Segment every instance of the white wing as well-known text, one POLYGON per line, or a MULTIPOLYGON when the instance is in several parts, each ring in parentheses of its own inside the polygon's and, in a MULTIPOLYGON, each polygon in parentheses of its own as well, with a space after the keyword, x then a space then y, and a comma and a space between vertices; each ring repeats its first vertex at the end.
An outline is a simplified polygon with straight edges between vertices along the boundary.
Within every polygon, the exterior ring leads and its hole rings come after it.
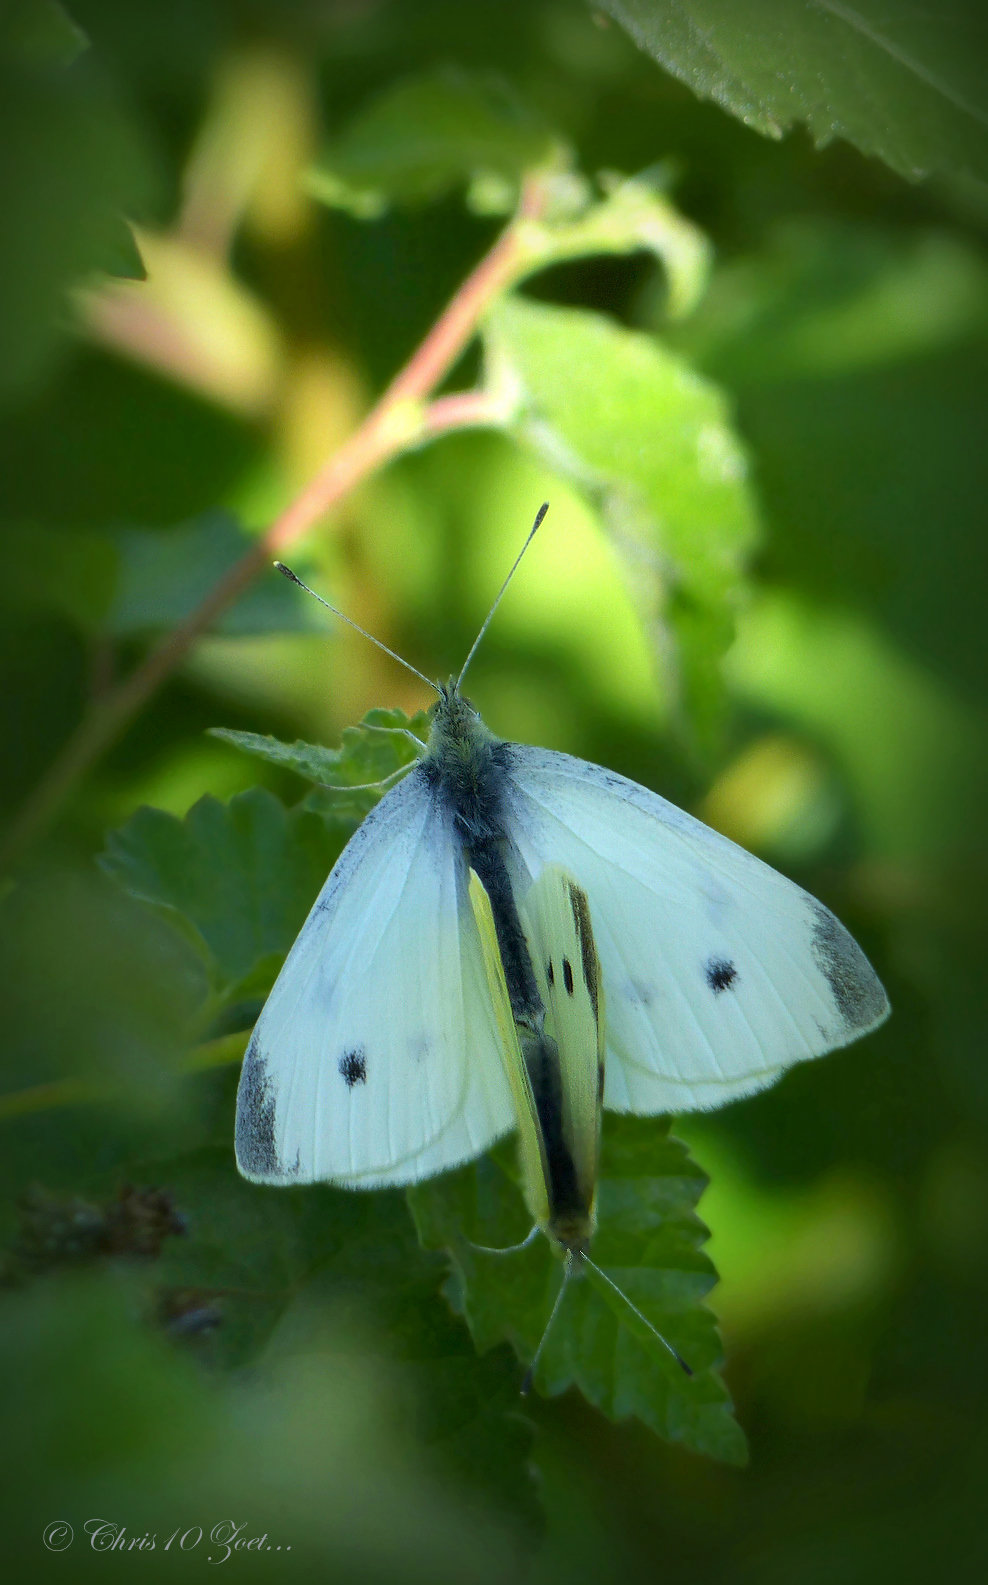
POLYGON ((309 914, 260 1015, 245 1058, 238 1097, 236 1148, 241 1173, 258 1182, 276 1183, 330 1180, 357 1186, 405 1183, 428 1177, 480 1153, 513 1125, 513 1110, 483 965, 479 936, 468 899, 468 869, 446 805, 436 799, 420 771, 414 770, 372 810, 346 846, 309 914))
POLYGON ((710 1108, 770 1084, 786 1066, 847 1044, 880 1023, 889 1011, 884 990, 860 948, 827 908, 761 861, 658 796, 621 776, 561 753, 510 744, 507 756, 507 823, 521 863, 532 876, 550 861, 564 866, 587 893, 605 991, 607 1046, 605 1105, 611 1109, 647 1113, 710 1108))

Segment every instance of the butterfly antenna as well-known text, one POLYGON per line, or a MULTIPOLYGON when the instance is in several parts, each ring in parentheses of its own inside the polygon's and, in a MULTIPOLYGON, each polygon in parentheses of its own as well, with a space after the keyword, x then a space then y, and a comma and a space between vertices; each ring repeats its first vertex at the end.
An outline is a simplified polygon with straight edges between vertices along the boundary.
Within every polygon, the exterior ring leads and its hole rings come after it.
POLYGON ((520 1390, 521 1396, 527 1396, 531 1390, 538 1365, 548 1338, 556 1318, 574 1270, 574 1254, 569 1249, 566 1254, 563 1279, 548 1320, 535 1353, 525 1373, 520 1390))
POLYGON ((315 599, 334 615, 352 628, 394 660, 421 680, 433 691, 440 693, 438 685, 382 642, 341 611, 330 604, 307 585, 288 567, 276 560, 273 565, 280 573, 315 599))
POLYGON ((537 514, 533 526, 500 589, 472 646, 457 678, 456 687, 458 691, 468 668, 483 638, 516 570, 543 520, 550 504, 544 501, 537 514))
POLYGON ((686 1375, 692 1377, 695 1373, 678 1352, 611 1278, 585 1254, 582 1257, 585 1262, 597 1275, 622 1301, 674 1358, 686 1375))

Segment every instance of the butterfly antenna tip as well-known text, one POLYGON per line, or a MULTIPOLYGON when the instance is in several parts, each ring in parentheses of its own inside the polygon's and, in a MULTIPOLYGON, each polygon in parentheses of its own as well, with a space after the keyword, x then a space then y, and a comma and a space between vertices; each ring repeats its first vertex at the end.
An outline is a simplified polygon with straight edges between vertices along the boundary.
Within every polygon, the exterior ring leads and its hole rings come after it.
POLYGON ((523 545, 505 579, 462 666, 456 681, 456 688, 459 690, 466 672, 521 561, 548 511, 549 502, 542 503, 537 513, 532 527, 523 545))

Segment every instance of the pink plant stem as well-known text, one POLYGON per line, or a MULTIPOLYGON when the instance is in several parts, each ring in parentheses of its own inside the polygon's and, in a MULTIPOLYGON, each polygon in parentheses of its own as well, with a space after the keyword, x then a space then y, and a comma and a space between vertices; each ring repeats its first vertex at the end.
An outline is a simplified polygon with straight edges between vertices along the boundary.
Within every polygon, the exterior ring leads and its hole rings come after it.
POLYGON ((492 419, 492 409, 481 393, 456 393, 424 409, 421 404, 452 366, 474 334, 484 310, 533 265, 532 254, 524 239, 523 222, 539 218, 543 203, 543 186, 534 178, 525 184, 517 215, 459 288, 431 329, 359 427, 242 558, 219 579, 196 608, 120 684, 90 708, 8 829, 0 853, 0 865, 7 867, 50 824, 76 786, 216 620, 272 561, 298 540, 360 482, 387 461, 426 438, 492 419))

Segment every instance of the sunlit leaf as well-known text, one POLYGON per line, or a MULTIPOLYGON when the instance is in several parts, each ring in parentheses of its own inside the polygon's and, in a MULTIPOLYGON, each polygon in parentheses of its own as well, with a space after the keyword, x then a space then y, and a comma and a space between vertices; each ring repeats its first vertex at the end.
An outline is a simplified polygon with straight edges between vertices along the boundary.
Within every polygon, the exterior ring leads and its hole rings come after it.
POLYGON ((515 299, 501 304, 488 322, 486 341, 490 379, 518 389, 519 432, 550 464, 568 476, 596 502, 647 620, 655 626, 657 654, 664 668, 672 702, 691 735, 705 741, 717 721, 721 698, 719 662, 732 638, 734 613, 743 588, 745 562, 757 539, 757 521, 748 482, 746 456, 730 424, 726 402, 718 389, 651 337, 628 330, 599 315, 515 299))

